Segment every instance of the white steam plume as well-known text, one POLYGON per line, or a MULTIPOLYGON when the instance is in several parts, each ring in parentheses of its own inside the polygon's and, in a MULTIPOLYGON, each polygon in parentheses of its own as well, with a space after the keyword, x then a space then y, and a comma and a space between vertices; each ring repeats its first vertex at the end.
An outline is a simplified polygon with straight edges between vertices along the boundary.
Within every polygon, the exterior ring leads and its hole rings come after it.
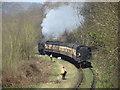
POLYGON ((80 25, 81 25, 80 22, 84 22, 84 18, 85 17, 81 16, 78 17, 77 9, 76 11, 72 6, 68 5, 63 5, 59 7, 56 9, 52 9, 46 14, 46 18, 44 18, 42 24, 41 23, 42 29, 42 33, 46 38, 47 39, 52 36, 54 39, 58 39, 61 35, 63 35, 65 31, 70 32, 71 32, 80 25))

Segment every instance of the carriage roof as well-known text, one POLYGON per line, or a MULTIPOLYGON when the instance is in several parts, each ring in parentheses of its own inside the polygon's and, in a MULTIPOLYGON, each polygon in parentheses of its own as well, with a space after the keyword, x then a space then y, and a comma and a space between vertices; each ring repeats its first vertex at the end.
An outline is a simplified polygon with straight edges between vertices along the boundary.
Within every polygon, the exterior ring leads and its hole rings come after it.
POLYGON ((53 41, 44 41, 40 43, 47 44, 58 45, 62 46, 66 46, 71 48, 75 48, 76 49, 78 47, 86 47, 82 44, 76 44, 63 42, 53 41))

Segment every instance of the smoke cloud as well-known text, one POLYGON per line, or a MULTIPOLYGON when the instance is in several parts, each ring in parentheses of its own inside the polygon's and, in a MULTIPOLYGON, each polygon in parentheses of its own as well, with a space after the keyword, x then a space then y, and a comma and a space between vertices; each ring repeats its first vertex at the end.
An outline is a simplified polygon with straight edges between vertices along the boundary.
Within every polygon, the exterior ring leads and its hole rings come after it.
POLYGON ((68 5, 63 5, 55 9, 51 9, 46 15, 46 18, 44 18, 42 24, 41 23, 42 29, 42 33, 46 38, 47 39, 51 37, 54 39, 57 39, 63 35, 65 31, 70 32, 71 32, 79 26, 81 25, 80 22, 84 22, 84 18, 83 16, 79 16, 78 18, 78 15, 77 10, 72 7, 74 6, 68 5))

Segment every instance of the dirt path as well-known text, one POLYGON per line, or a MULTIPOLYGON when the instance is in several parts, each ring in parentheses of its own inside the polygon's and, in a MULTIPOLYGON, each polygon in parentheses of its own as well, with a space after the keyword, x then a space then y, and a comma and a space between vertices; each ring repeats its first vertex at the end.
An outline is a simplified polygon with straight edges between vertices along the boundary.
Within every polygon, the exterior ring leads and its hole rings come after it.
POLYGON ((62 60, 61 60, 54 58, 55 62, 50 62, 53 63, 53 70, 50 76, 49 77, 49 82, 47 83, 42 84, 38 86, 35 87, 39 88, 73 88, 75 85, 78 79, 78 73, 79 73, 76 67, 72 64, 66 61, 62 60), (61 71, 61 67, 64 66, 67 70, 66 80, 62 80, 62 78, 60 74, 61 71))

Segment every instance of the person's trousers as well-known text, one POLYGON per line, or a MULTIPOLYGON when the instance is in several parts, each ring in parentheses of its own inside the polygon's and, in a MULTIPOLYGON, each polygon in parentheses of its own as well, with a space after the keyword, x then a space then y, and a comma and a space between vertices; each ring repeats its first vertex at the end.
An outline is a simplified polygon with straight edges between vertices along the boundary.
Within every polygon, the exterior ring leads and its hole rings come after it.
POLYGON ((65 74, 62 74, 62 79, 65 80, 65 74))

